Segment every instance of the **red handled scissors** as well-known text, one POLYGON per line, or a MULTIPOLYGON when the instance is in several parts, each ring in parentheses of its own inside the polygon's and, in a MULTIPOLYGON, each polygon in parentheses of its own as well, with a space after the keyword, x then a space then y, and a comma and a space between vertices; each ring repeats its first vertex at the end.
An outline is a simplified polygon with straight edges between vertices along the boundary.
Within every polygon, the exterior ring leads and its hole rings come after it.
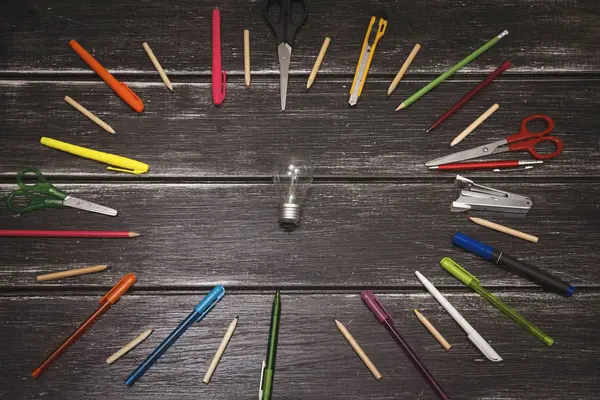
POLYGON ((505 139, 463 151, 429 161, 425 165, 429 167, 453 163, 480 157, 511 151, 527 151, 534 159, 543 160, 553 158, 559 155, 563 149, 563 141, 556 137, 547 135, 553 131, 555 125, 553 119, 546 115, 536 114, 524 118, 521 124, 519 133, 509 136, 505 139), (527 127, 528 123, 536 120, 544 120, 547 125, 546 129, 542 131, 532 132, 527 127), (554 144, 555 148, 554 152, 550 153, 540 153, 536 150, 536 146, 544 142, 550 142, 554 144))

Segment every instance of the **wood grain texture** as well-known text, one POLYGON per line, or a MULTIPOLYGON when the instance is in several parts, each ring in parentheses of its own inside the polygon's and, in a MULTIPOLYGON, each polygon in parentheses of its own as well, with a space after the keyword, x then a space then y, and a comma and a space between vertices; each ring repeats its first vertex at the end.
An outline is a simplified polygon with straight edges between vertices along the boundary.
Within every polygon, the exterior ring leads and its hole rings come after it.
MULTIPOLYGON (((246 89, 242 77, 229 83, 227 99, 223 107, 213 107, 209 84, 179 84, 174 94, 166 91, 162 82, 133 84, 133 88, 145 102, 146 110, 141 115, 131 111, 104 83, 19 81, 0 81, 0 128, 2 136, 0 176, 14 176, 26 163, 41 168, 46 174, 127 179, 184 178, 270 177, 274 159, 282 154, 294 152, 307 155, 315 165, 317 177, 401 177, 440 178, 450 174, 428 170, 423 163, 451 152, 447 143, 494 102, 502 103, 502 108, 454 151, 492 142, 517 132, 523 118, 534 113, 545 113, 554 118, 556 125, 554 133, 565 141, 565 149, 560 156, 533 170, 502 175, 515 179, 546 176, 554 178, 577 176, 600 177, 600 138, 597 133, 597 110, 592 99, 600 94, 600 82, 593 80, 556 80, 528 81, 500 80, 477 96, 461 111, 432 133, 424 133, 430 124, 475 84, 476 80, 457 81, 445 83, 406 110, 392 112, 399 102, 422 85, 423 81, 403 81, 390 98, 386 97, 387 81, 368 81, 358 105, 352 109, 347 104, 351 79, 319 81, 306 93, 304 79, 292 79, 288 95, 288 110, 280 112, 277 79, 253 79, 252 89, 246 89), (43 135, 68 142, 137 159, 150 165, 150 173, 138 177, 107 171, 103 165, 41 146, 38 141, 43 135), (120 134, 115 137, 109 136, 62 101, 63 95, 72 95, 112 126, 120 134)), ((528 154, 499 154, 498 159, 530 159, 528 154)), ((477 172, 478 175, 498 176, 491 172, 477 172)))
MULTIPOLYGON (((255 399, 257 393, 261 362, 265 355, 271 307, 272 294, 228 294, 203 321, 189 329, 167 353, 130 389, 122 382, 138 364, 189 312, 206 293, 139 295, 135 291, 125 296, 108 312, 37 381, 30 377, 30 371, 95 309, 100 295, 66 296, 0 297, 0 318, 6 322, 0 325, 0 349, 3 355, 0 371, 3 382, 1 393, 6 399, 71 398, 168 399, 255 399), (240 316, 238 327, 210 385, 201 383, 202 376, 229 322, 236 315, 240 316), (112 366, 105 365, 104 359, 132 336, 149 327, 157 329, 150 338, 112 366)), ((582 293, 567 300, 556 295, 503 291, 494 293, 556 339, 556 344, 549 349, 475 294, 442 292, 505 360, 499 364, 486 361, 467 339, 464 333, 429 294, 420 292, 383 294, 379 297, 394 318, 401 333, 452 398, 468 400, 499 399, 595 399, 599 397, 597 360, 600 354, 597 332, 600 304, 599 293, 582 293), (424 311, 454 345, 449 352, 444 352, 413 315, 415 306, 424 311)), ((300 294, 283 291, 281 321, 274 392, 279 399, 363 399, 388 400, 400 398, 434 400, 435 396, 386 331, 362 303, 358 294, 300 294), (332 318, 343 320, 385 377, 376 382, 337 330, 332 318)))
MULTIPOLYGON (((44 210, 14 217, 2 206, 0 225, 7 229, 109 229, 132 230, 143 234, 140 238, 112 240, 0 238, 1 263, 0 282, 3 287, 31 287, 37 274, 94 264, 108 264, 110 271, 60 283, 35 284, 36 288, 101 286, 108 289, 115 278, 127 272, 135 272, 141 280, 137 287, 204 288, 218 283, 238 287, 354 288, 361 287, 421 287, 413 272, 419 270, 444 286, 462 287, 461 283, 444 271, 438 264, 442 257, 452 257, 481 279, 483 285, 491 287, 522 286, 538 292, 538 287, 470 254, 451 246, 451 239, 456 231, 461 231, 553 273, 579 287, 599 287, 598 271, 591 266, 600 264, 600 254, 596 248, 600 240, 599 187, 595 185, 575 182, 571 184, 495 182, 491 186, 530 196, 535 204, 526 219, 494 213, 450 213, 450 203, 458 197, 460 191, 448 180, 440 180, 433 184, 312 184, 299 229, 291 233, 283 231, 278 224, 278 201, 272 184, 83 184, 56 184, 74 196, 118 209, 120 215, 115 218, 69 209, 44 210), (477 215, 540 235, 540 244, 533 244, 476 225, 467 220, 467 215, 477 215)), ((16 185, 1 185, 0 197, 4 197, 16 185)))
MULTIPOLYGON (((536 73, 597 72, 600 62, 597 40, 599 11, 596 0, 533 0, 529 1, 513 0, 482 2, 475 0, 446 0, 428 2, 372 0, 368 1, 310 1, 308 19, 297 35, 291 60, 291 73, 308 74, 324 36, 332 36, 332 46, 320 74, 353 74, 370 15, 386 15, 389 21, 388 29, 375 55, 372 72, 393 76, 416 42, 423 46, 408 75, 419 73, 440 73, 506 28, 511 34, 495 48, 467 67, 462 72, 490 71, 508 58, 513 62, 512 72, 536 73)), ((195 74, 210 75, 211 55, 210 14, 215 5, 221 9, 222 19, 223 65, 232 74, 243 75, 243 29, 250 29, 252 36, 253 72, 274 73, 278 70, 275 38, 262 16, 262 0, 227 0, 216 3, 185 0, 154 2, 126 0, 109 0, 101 2, 90 0, 31 0, 8 3, 0 16, 1 52, 0 71, 21 73, 42 72, 80 72, 91 75, 92 71, 66 46, 69 39, 77 39, 108 68, 115 71, 156 74, 141 47, 142 41, 148 41, 169 75, 177 81, 177 74, 195 74)))

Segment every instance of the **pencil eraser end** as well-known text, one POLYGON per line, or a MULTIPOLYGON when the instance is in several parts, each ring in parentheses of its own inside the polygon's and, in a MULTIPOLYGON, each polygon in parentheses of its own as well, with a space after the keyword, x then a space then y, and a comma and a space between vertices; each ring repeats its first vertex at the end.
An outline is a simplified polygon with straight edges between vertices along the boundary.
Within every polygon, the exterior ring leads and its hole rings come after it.
POLYGON ((576 288, 573 286, 569 286, 569 287, 566 293, 565 294, 566 297, 571 297, 573 295, 576 288))

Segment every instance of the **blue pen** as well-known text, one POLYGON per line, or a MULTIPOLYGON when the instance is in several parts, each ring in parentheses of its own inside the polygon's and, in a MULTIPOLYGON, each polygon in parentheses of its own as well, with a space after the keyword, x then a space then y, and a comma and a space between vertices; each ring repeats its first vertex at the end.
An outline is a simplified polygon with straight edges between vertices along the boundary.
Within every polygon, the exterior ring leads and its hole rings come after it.
POLYGON ((515 258, 484 243, 478 241, 462 233, 458 232, 453 237, 452 244, 462 248, 488 261, 492 262, 541 286, 546 290, 568 297, 572 296, 576 288, 557 277, 534 266, 529 265, 515 258))
POLYGON ((225 290, 222 285, 218 285, 207 294, 207 295, 194 309, 167 337, 138 367, 125 381, 126 385, 131 386, 135 383, 137 379, 143 375, 168 349, 193 323, 198 322, 208 313, 225 294, 225 290))

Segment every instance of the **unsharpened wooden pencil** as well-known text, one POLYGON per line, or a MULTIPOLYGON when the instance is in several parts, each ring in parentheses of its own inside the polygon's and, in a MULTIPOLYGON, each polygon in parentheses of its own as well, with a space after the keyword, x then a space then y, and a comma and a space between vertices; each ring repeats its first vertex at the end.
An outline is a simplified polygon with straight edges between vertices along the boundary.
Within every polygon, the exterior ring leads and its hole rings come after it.
POLYGON ((419 51, 421 47, 420 44, 415 44, 415 45, 408 57, 403 64, 395 77, 389 87, 387 93, 388 97, 395 90, 397 86, 409 67, 419 51))
POLYGON ((112 364, 133 349, 138 345, 144 341, 153 333, 153 329, 148 329, 136 337, 113 354, 105 360, 109 365, 112 364))
POLYGON ((413 310, 419 320, 447 352, 451 347, 451 346, 446 340, 439 332, 431 323, 431 322, 416 309, 413 310))
POLYGON ((244 65, 245 83, 247 88, 249 88, 251 84, 251 77, 250 54, 250 35, 249 30, 244 30, 244 65))
POLYGON ((522 232, 484 219, 475 217, 468 217, 471 221, 477 224, 500 232, 505 233, 530 242, 538 243, 539 237, 522 232))
POLYGON ((328 48, 331 41, 330 37, 326 37, 323 43, 320 51, 309 76, 306 88, 309 89, 312 85, 315 79, 319 69, 321 65, 328 48))
POLYGON ((216 352, 203 379, 204 384, 208 384, 209 383, 215 370, 218 365, 227 346, 236 328, 239 318, 236 316, 230 324, 216 352))
POLYGON ((453 140, 450 145, 452 147, 459 143, 467 136, 471 133, 488 118, 495 112, 499 109, 499 105, 497 103, 493 105, 486 111, 474 121, 453 140))
POLYGON ((351 346, 356 353, 375 378, 377 380, 381 379, 383 376, 371 361, 363 350, 346 328, 341 322, 336 319, 334 319, 338 329, 351 346))
POLYGON ((108 132, 112 134, 116 134, 115 130, 112 127, 95 115, 69 96, 65 96, 64 100, 85 116, 102 128, 108 132))
POLYGON ((175 90, 164 70, 146 41, 142 45, 145 51, 152 62, 155 68, 158 72, 163 81, 168 89, 172 92, 175 90))
POLYGON ((104 271, 108 268, 108 265, 96 265, 98 266, 93 266, 75 269, 62 271, 48 274, 38 275, 36 278, 37 281, 44 281, 61 279, 69 277, 87 274, 104 271))

